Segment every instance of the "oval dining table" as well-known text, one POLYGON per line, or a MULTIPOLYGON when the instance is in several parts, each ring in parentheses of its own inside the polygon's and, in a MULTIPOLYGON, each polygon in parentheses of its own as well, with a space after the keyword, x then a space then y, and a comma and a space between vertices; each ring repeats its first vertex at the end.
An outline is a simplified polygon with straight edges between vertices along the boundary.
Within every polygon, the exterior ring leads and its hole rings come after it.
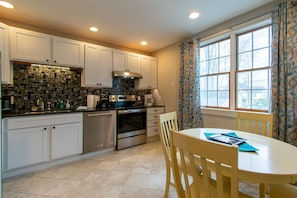
POLYGON ((238 151, 238 175, 240 179, 262 184, 279 184, 297 182, 297 147, 276 139, 252 133, 228 129, 212 128, 193 128, 191 129, 181 130, 180 133, 186 134, 195 138, 211 141, 206 139, 205 133, 227 133, 234 132, 239 137, 246 139, 246 142, 252 146, 259 150, 252 152, 238 151))

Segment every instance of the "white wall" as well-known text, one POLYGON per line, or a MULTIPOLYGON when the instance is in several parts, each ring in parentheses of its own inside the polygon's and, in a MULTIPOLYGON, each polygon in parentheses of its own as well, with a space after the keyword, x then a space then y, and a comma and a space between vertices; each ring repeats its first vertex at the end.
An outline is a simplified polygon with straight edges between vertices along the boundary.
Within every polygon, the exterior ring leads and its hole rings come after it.
POLYGON ((180 55, 179 48, 178 44, 174 44, 159 51, 152 55, 158 58, 158 90, 160 94, 165 105, 165 110, 166 112, 177 111, 178 109, 179 87, 179 81, 180 55))

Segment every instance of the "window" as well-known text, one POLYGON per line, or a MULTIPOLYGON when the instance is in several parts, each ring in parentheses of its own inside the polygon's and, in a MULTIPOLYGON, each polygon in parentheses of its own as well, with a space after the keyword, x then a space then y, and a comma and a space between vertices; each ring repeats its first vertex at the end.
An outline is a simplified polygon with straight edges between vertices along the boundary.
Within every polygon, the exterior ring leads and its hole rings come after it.
POLYGON ((214 36, 209 39, 202 39, 199 50, 200 82, 200 90, 201 106, 206 107, 233 109, 263 111, 269 111, 269 105, 271 98, 270 94, 271 86, 271 24, 270 19, 247 26, 242 26, 220 36, 214 36))
POLYGON ((214 107, 229 108, 229 104, 230 74, 230 39, 225 39, 227 40, 220 41, 200 48, 200 88, 201 102, 202 106, 214 107))
POLYGON ((239 35, 237 35, 237 58, 236 81, 236 109, 255 110, 264 110, 264 111, 269 109, 270 83, 271 49, 271 27, 270 26, 239 35))

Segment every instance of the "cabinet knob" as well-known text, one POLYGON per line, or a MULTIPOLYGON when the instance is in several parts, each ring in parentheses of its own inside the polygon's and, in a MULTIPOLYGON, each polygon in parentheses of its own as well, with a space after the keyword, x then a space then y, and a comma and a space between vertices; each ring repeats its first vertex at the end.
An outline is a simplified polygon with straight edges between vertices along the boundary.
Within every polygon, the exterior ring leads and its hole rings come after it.
POLYGON ((43 130, 47 130, 47 128, 43 128, 43 130))
POLYGON ((53 126, 52 129, 55 129, 57 127, 53 126))
POLYGON ((55 63, 58 61, 54 60, 55 63))
POLYGON ((47 60, 46 58, 46 62, 49 62, 48 58, 47 60))

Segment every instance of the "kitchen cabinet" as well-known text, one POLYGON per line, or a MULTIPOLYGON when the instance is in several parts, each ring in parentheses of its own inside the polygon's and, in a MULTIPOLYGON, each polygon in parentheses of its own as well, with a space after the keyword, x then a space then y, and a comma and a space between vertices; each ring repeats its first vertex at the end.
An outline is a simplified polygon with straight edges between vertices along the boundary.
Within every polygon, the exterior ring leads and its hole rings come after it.
POLYGON ((58 65, 63 66, 74 66, 79 68, 83 68, 84 66, 84 43, 75 40, 58 37, 53 37, 53 51, 52 49, 53 55, 53 62, 58 65))
POLYGON ((38 63, 49 63, 51 56, 50 52, 51 46, 51 39, 50 35, 45 34, 31 31, 23 29, 12 27, 10 27, 10 33, 11 59, 14 60, 26 61, 30 61, 38 63))
POLYGON ((61 158, 73 155, 80 153, 82 153, 82 124, 83 123, 80 122, 76 123, 72 123, 64 124, 52 125, 50 129, 52 131, 50 132, 51 136, 50 138, 51 140, 51 155, 50 159, 52 160, 61 158))
POLYGON ((5 25, 7 24, 0 23, 0 44, 1 58, 0 56, 1 64, 1 77, 2 83, 8 84, 12 84, 12 82, 9 57, 9 26, 5 25))
POLYGON ((85 44, 85 67, 82 73, 82 86, 91 87, 106 87, 111 88, 112 86, 112 50, 113 49, 105 47, 96 45, 89 44, 85 44))
POLYGON ((135 87, 141 89, 148 89, 157 88, 157 59, 153 57, 146 56, 142 56, 141 58, 140 65, 140 74, 142 74, 143 78, 140 79, 135 82, 135 87))
POLYGON ((165 108, 163 107, 149 107, 151 108, 147 108, 147 136, 149 137, 159 135, 158 128, 158 115, 163 113, 165 112, 165 108))
MULTIPOLYGON (((7 160, 4 166, 4 171, 6 167, 8 170, 13 169, 30 165, 39 163, 44 162, 48 160, 47 139, 47 132, 46 128, 40 127, 32 127, 28 128, 11 130, 8 130, 7 137, 7 160)), ((5 148, 4 151, 5 153, 5 148)))
POLYGON ((82 113, 67 113, 69 114, 31 116, 8 118, 4 118, 2 122, 3 126, 3 152, 2 159, 4 171, 7 171, 32 165, 78 154, 82 153, 82 113))
POLYGON ((125 71, 139 73, 140 57, 141 55, 134 53, 129 52, 120 50, 113 50, 113 70, 116 71, 125 71))
POLYGON ((23 29, 12 27, 10 27, 11 60, 24 61, 36 63, 56 65, 63 66, 69 66, 74 67, 83 68, 84 60, 84 52, 83 43, 78 41, 73 40, 59 37, 52 36, 47 34, 41 33, 23 29))

